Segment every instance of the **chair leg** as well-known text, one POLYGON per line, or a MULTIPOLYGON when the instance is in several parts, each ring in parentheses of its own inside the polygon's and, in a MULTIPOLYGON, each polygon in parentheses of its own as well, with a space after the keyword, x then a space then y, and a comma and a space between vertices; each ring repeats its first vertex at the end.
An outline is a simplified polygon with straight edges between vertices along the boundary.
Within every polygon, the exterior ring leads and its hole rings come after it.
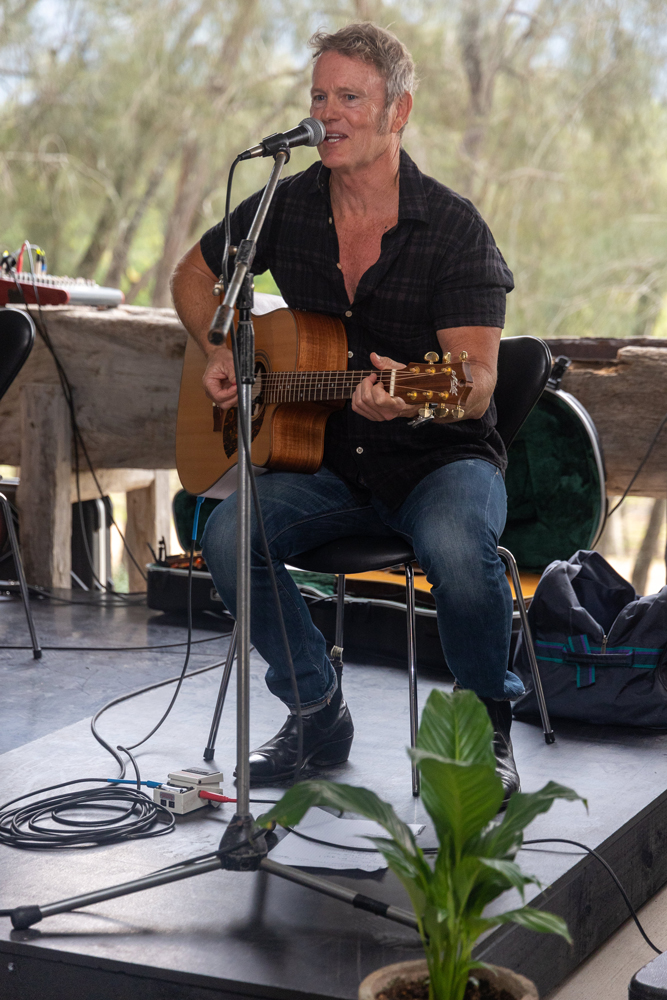
POLYGON ((6 523, 11 548, 19 580, 19 585, 31 639, 34 659, 40 659, 42 654, 33 621, 29 600, 29 595, 15 529, 11 507, 5 495, 0 492, 0 502, 6 523))
MULTIPOLYGON (((411 563, 405 563, 408 661, 409 690, 410 732, 410 743, 412 748, 416 747, 419 719, 417 691, 416 642, 416 622, 414 580, 414 571, 411 563)), ((420 789, 419 774, 415 762, 412 760, 412 796, 418 796, 420 789)))
POLYGON ((215 754, 215 746, 220 723, 236 651, 238 627, 235 621, 231 635, 226 659, 213 716, 207 745, 203 753, 204 760, 209 761, 213 759, 215 754))
POLYGON ((549 744, 555 743, 555 735, 552 729, 544 694, 531 632, 529 624, 517 565, 512 553, 503 547, 498 547, 498 552, 508 565, 513 583, 524 635, 524 639, 542 724, 545 742, 549 744))
POLYGON ((335 641, 330 652, 330 658, 339 682, 341 681, 343 666, 344 626, 345 602, 345 590, 346 582, 344 574, 338 574, 337 579, 335 641))

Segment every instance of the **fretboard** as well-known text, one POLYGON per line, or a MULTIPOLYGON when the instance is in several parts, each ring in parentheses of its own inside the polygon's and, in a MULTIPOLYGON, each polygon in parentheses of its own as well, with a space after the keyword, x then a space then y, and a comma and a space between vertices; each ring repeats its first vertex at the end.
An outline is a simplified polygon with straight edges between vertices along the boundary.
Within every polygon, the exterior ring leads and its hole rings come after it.
POLYGON ((391 375, 390 371, 379 372, 374 371, 355 371, 276 372, 264 373, 255 385, 253 391, 253 396, 261 394, 265 403, 335 400, 351 398, 357 385, 366 377, 373 373, 377 374, 387 389, 391 375))

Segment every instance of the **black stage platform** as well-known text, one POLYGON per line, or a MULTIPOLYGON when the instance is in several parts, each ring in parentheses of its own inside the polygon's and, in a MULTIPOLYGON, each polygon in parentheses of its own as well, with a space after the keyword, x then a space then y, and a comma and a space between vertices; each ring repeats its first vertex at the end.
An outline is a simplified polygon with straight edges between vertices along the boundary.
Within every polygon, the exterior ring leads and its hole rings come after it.
MULTIPOLYGON (((359 980, 376 967, 421 954, 415 932, 267 875, 216 872, 44 921, 29 931, 13 933, 7 919, 0 920, 0 996, 5 1000, 120 1000, 270 998, 356 998, 359 980)), ((572 786, 589 800, 589 815, 580 804, 559 803, 529 829, 529 837, 568 837, 597 847, 616 870, 637 907, 667 881, 667 853, 663 850, 667 818, 667 735, 627 730, 577 728, 563 723, 556 726, 557 744, 546 747, 539 728, 515 724, 515 747, 525 790, 535 789, 551 778, 572 786)), ((3 802, 30 789, 68 778, 115 775, 115 765, 92 739, 86 717, 112 696, 179 672, 179 652, 47 653, 35 664, 29 651, 0 650, 3 802)), ((480 944, 479 956, 533 977, 542 994, 556 985, 628 917, 621 897, 601 865, 570 848, 528 849, 519 858, 547 887, 534 902, 562 914, 570 924, 575 946, 513 926, 501 928, 480 944)), ((70 853, 28 853, 0 847, 0 907, 47 902, 132 878, 216 847, 233 806, 180 818, 174 834, 158 839, 70 853)), ((424 819, 423 809, 410 795, 410 769, 404 749, 408 731, 407 677, 403 668, 349 663, 343 684, 358 731, 350 763, 332 771, 329 777, 374 788, 409 822, 424 819)), ((43 602, 36 607, 36 622, 43 644, 125 645, 166 642, 183 638, 184 629, 142 607, 69 606, 43 602)), ((200 762, 220 674, 219 669, 187 682, 172 717, 140 754, 142 777, 163 780, 168 770, 200 762)), ((101 723, 102 733, 116 743, 138 739, 157 720, 171 693, 167 687, 112 710, 101 723)), ((264 686, 262 660, 252 654, 252 743, 271 736, 283 721, 283 711, 264 686)), ((362 876, 353 872, 330 877, 368 895, 406 907, 407 898, 393 875, 362 876)), ((0 643, 25 643, 25 628, 19 603, 0 603, 0 643)), ((229 702, 224 712, 216 761, 229 778, 234 766, 234 704, 229 702)), ((228 641, 225 636, 198 647, 193 667, 220 659, 228 641)), ((433 686, 448 687, 447 679, 421 674, 421 702, 433 686)), ((198 639, 226 626, 211 618, 198 620, 198 639)), ((502 910, 516 904, 510 894, 498 902, 502 910)), ((255 791, 257 798, 277 797, 280 792, 255 791)), ((420 842, 433 842, 428 828, 420 842)))

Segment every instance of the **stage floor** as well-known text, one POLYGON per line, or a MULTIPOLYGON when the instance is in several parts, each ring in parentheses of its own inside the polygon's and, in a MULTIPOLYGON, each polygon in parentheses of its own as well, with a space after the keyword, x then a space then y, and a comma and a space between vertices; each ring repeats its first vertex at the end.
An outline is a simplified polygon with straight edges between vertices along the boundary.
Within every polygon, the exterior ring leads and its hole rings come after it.
MULTIPOLYGON (((359 981, 375 967, 421 955, 416 933, 263 873, 243 874, 216 872, 48 919, 26 932, 13 932, 7 919, 0 920, 0 996, 9 1000, 70 1000, 75 997, 115 1000, 271 998, 355 998, 359 981)), ((581 804, 559 803, 530 827, 528 837, 567 837, 602 850, 638 907, 667 881, 667 854, 664 847, 667 812, 667 734, 555 723, 557 743, 546 747, 539 729, 517 722, 512 733, 524 790, 534 790, 550 779, 572 786, 589 800, 589 813, 581 804)), ((33 662, 30 651, 0 649, 3 802, 28 790, 70 778, 115 775, 115 765, 90 736, 88 716, 112 697, 179 672, 181 651, 44 653, 42 661, 33 662)), ((479 956, 531 976, 542 993, 553 988, 628 917, 619 893, 600 864, 572 848, 556 845, 522 851, 520 861, 546 886, 532 901, 566 917, 575 940, 572 948, 553 936, 536 935, 514 926, 500 928, 480 944, 479 956)), ((129 879, 215 848, 233 809, 231 805, 178 818, 176 831, 166 837, 68 853, 22 852, 0 846, 0 907, 49 902, 129 879)), ((343 685, 357 734, 350 761, 326 776, 375 789, 410 823, 426 820, 421 804, 410 796, 410 765, 404 749, 408 739, 407 674, 401 667, 348 663, 343 685)), ((36 603, 36 625, 43 645, 141 645, 182 640, 184 632, 178 621, 140 607, 114 607, 85 603, 76 606, 36 603)), ((186 682, 172 716, 138 755, 143 777, 164 780, 168 771, 201 762, 220 676, 218 669, 186 682)), ((165 687, 112 709, 99 724, 102 734, 116 744, 141 738, 159 717, 173 690, 165 687)), ((284 711, 264 687, 264 661, 252 654, 251 729, 253 745, 271 736, 284 721, 284 711)), ((390 872, 371 875, 350 872, 329 877, 370 896, 407 907, 407 896, 390 872)), ((225 706, 215 762, 226 774, 225 792, 233 795, 234 699, 225 706)), ((197 647, 193 668, 222 659, 228 639, 215 633, 226 625, 200 617, 195 637, 215 639, 197 647)), ((0 645, 26 643, 25 623, 19 602, 0 602, 0 645)), ((433 686, 449 689, 448 679, 421 672, 420 703, 433 686)), ((280 790, 252 792, 258 798, 278 798, 280 790)), ((497 902, 500 910, 517 904, 510 894, 497 902)), ((434 843, 428 826, 419 842, 434 843)))

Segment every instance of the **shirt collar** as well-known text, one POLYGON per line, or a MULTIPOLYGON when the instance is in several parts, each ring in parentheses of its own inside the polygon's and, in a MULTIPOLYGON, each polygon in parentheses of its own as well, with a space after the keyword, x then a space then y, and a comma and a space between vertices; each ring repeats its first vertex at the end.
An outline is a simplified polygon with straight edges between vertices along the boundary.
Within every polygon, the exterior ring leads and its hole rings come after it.
MULTIPOLYGON (((427 201, 422 178, 422 173, 403 148, 400 152, 399 211, 398 216, 399 222, 404 219, 411 219, 427 223, 429 217, 427 201)), ((330 169, 321 164, 315 172, 308 193, 320 193, 330 206, 329 185, 330 169)))

